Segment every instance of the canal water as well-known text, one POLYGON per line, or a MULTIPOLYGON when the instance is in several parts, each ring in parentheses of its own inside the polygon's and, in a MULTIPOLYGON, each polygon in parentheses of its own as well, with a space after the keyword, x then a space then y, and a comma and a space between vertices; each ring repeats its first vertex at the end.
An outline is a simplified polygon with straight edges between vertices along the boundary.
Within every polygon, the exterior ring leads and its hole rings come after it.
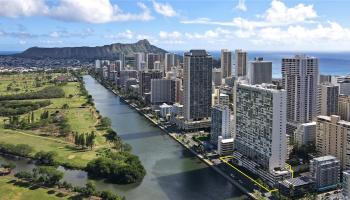
MULTIPOLYGON (((94 100, 96 108, 100 111, 101 115, 110 118, 112 122, 112 127, 121 137, 126 142, 132 146, 134 154, 138 155, 145 168, 147 173, 142 182, 138 184, 122 185, 118 185, 106 183, 101 180, 96 182, 97 189, 110 190, 124 196, 129 200, 215 200, 230 199, 228 200, 248 199, 245 195, 224 178, 212 169, 203 163, 192 154, 151 123, 141 115, 122 101, 115 95, 101 85, 90 76, 84 76, 85 86, 88 91, 92 96, 94 100)), ((60 168, 65 174, 64 179, 72 184, 83 186, 88 179, 87 175, 84 171, 76 170, 67 170, 60 168)), ((34 166, 22 160, 16 162, 19 170, 30 170, 34 166)))

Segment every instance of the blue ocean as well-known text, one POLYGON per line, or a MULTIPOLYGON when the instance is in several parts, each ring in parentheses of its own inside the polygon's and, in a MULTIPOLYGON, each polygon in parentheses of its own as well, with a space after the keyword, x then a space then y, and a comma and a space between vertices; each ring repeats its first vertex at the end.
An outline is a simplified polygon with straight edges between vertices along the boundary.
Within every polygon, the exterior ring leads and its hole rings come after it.
MULTIPOLYGON (((252 51, 248 51, 249 60, 252 60, 256 57, 262 57, 268 61, 272 61, 273 65, 273 77, 277 78, 281 76, 281 62, 282 58, 291 57, 297 54, 304 54, 309 56, 313 56, 319 58, 320 66, 320 73, 330 75, 350 75, 350 52, 274 52, 252 51)), ((221 51, 208 51, 214 58, 219 59, 221 51)), ((184 51, 175 51, 180 55, 182 55, 184 51)))

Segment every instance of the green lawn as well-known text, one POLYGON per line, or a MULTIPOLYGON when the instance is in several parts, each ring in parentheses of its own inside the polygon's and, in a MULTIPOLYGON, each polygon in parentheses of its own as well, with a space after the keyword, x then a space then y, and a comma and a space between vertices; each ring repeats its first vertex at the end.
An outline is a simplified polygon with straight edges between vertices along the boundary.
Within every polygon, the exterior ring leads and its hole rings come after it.
MULTIPOLYGON (((35 87, 35 78, 39 75, 35 73, 28 73, 26 74, 2 75, 0 77, 0 95, 7 95, 19 93, 31 92, 40 90, 48 86, 52 85, 50 82, 49 84, 47 79, 40 79, 42 82, 44 84, 39 87, 35 87), (7 91, 7 86, 12 83, 12 90, 7 91), (17 90, 14 89, 17 88, 17 90)), ((52 74, 51 77, 55 77, 59 74, 52 74)))
MULTIPOLYGON (((58 111, 64 114, 67 118, 73 132, 84 133, 89 133, 95 130, 97 137, 95 141, 96 147, 91 151, 87 150, 87 151, 76 150, 75 146, 70 142, 68 138, 58 137, 43 137, 39 135, 52 132, 55 128, 53 125, 42 128, 39 130, 30 131, 26 130, 20 130, 16 131, 3 129, 4 118, 0 118, 0 142, 3 142, 15 144, 27 144, 34 147, 35 151, 57 151, 61 163, 66 163, 79 168, 85 167, 90 160, 96 157, 96 150, 103 147, 110 147, 103 136, 103 132, 96 130, 95 126, 98 122, 94 107, 86 107, 82 108, 81 105, 85 103, 87 99, 83 96, 80 96, 79 82, 70 82, 62 86, 61 86, 65 92, 65 98, 48 99, 53 103, 50 106, 34 111, 35 119, 40 120, 41 113, 47 110, 51 113, 58 111), (64 104, 68 104, 70 109, 61 109, 64 104), (71 94, 72 98, 68 98, 71 94)), ((0 81, 6 81, 15 79, 19 82, 23 82, 24 78, 22 75, 12 75, 10 76, 0 76, 0 81)), ((35 80, 36 75, 30 74, 25 79, 35 80)), ((0 95, 3 95, 3 89, 5 84, 0 84, 0 95)))
POLYGON ((69 164, 76 167, 81 168, 85 167, 86 165, 91 159, 96 158, 96 154, 95 150, 99 148, 96 148, 90 152, 90 150, 82 151, 76 150, 74 146, 68 142, 52 137, 44 137, 33 134, 28 131, 20 131, 8 130, 0 129, 0 141, 13 144, 27 144, 33 147, 35 151, 56 151, 58 154, 58 158, 60 162, 69 164))
POLYGON ((28 188, 23 186, 19 186, 12 183, 11 180, 14 178, 7 176, 5 177, 0 177, 0 199, 3 200, 51 200, 68 199, 64 197, 62 198, 56 197, 57 193, 53 194, 48 194, 49 190, 41 188, 33 189, 28 188))

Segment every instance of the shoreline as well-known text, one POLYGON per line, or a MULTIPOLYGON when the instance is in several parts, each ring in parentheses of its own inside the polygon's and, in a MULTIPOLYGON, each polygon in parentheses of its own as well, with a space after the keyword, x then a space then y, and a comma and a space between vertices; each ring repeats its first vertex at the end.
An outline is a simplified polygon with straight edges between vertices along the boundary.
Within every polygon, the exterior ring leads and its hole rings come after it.
POLYGON ((236 181, 222 171, 211 162, 207 160, 201 155, 197 153, 179 140, 171 133, 162 126, 141 111, 141 109, 131 103, 126 99, 125 99, 119 95, 117 91, 113 90, 110 86, 107 86, 93 76, 89 75, 98 82, 105 88, 117 96, 130 107, 137 111, 140 114, 144 117, 151 123, 160 129, 178 143, 184 148, 188 150, 193 154, 200 160, 205 164, 214 170, 221 175, 232 184, 238 188, 238 189, 249 197, 253 199, 258 199, 254 194, 250 192, 241 185, 236 181))

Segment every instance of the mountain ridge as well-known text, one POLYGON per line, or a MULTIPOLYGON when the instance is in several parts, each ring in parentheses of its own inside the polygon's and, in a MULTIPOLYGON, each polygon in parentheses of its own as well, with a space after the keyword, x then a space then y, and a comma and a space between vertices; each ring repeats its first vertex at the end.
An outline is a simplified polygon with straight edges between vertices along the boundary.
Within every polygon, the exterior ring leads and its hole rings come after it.
POLYGON ((135 43, 115 43, 108 45, 99 46, 91 47, 86 46, 78 47, 54 47, 50 48, 42 47, 32 47, 27 49, 21 53, 15 55, 15 56, 29 58, 53 58, 76 59, 86 60, 101 59, 118 59, 120 54, 122 53, 130 56, 137 52, 152 53, 167 53, 167 51, 153 45, 147 40, 143 39, 135 43))

